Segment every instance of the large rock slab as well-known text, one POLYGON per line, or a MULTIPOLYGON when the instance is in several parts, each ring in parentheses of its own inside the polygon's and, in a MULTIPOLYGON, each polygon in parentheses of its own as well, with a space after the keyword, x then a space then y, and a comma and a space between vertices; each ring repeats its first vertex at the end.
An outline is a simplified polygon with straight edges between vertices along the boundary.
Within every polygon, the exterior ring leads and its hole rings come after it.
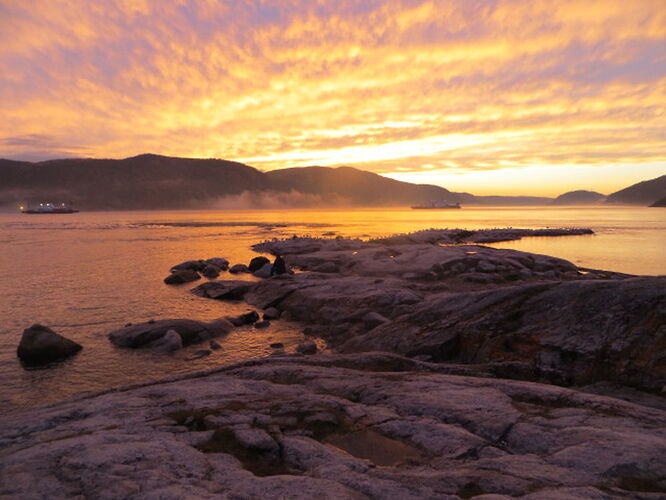
POLYGON ((386 351, 442 362, 491 363, 505 376, 570 385, 609 381, 632 385, 641 389, 660 391, 666 384, 666 277, 637 277, 605 271, 582 269, 563 259, 512 250, 465 245, 448 246, 402 243, 393 245, 350 241, 351 249, 345 249, 342 240, 306 239, 277 240, 260 245, 262 250, 282 253, 292 264, 310 272, 272 278, 259 284, 245 297, 248 302, 261 308, 274 307, 289 313, 290 317, 308 325, 305 333, 323 338, 339 352, 386 351), (370 317, 381 317, 382 321, 366 321, 370 317))
POLYGON ((367 333, 353 337, 338 347, 341 352, 387 350, 411 356, 427 354, 437 361, 449 361, 471 363, 520 363, 527 371, 523 374, 558 383, 583 384, 604 380, 632 385, 643 389, 660 391, 666 384, 666 277, 531 284, 466 293, 433 295, 389 323, 382 324, 367 333))
POLYGON ((27 365, 38 366, 65 359, 75 354, 82 349, 81 345, 58 334, 48 327, 39 324, 35 324, 24 330, 19 344, 17 350, 17 355, 23 363, 27 365))
POLYGON ((182 498, 407 499, 516 498, 528 499, 613 498, 658 499, 666 492, 666 413, 662 410, 558 387, 533 383, 467 376, 454 366, 427 364, 381 353, 346 356, 281 357, 255 361, 198 375, 81 397, 5 417, 0 433, 0 497, 25 499, 89 497, 102 499, 129 498, 182 498))
MULTIPOLYGON (((151 321, 127 326, 111 332, 108 335, 109 340, 118 347, 131 348, 138 348, 145 347, 159 349, 165 346, 164 335, 176 333, 181 337, 182 345, 185 346, 227 334, 233 329, 233 325, 225 319, 220 319, 210 322, 204 322, 187 319, 162 319, 164 320, 151 321)), ((174 342, 169 342, 168 346, 173 346, 174 342)))

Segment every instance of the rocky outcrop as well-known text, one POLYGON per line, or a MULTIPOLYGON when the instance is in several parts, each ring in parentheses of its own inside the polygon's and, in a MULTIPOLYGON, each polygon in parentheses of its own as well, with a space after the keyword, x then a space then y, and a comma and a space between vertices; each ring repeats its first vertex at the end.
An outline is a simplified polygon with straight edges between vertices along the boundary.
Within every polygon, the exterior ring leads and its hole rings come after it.
POLYGON ((261 248, 284 256, 291 264, 305 270, 318 270, 331 263, 339 271, 335 273, 312 271, 291 276, 274 277, 257 284, 245 297, 248 302, 261 308, 274 307, 307 325, 306 334, 324 338, 331 347, 342 352, 388 351, 440 362, 489 363, 501 376, 576 385, 608 380, 658 392, 666 383, 666 368, 662 353, 666 351, 666 278, 628 276, 624 274, 580 268, 562 259, 517 251, 468 245, 447 246, 415 244, 344 243, 338 240, 291 239, 264 244, 261 248))
POLYGON ((0 478, 0 497, 25 499, 89 497, 94 498, 252 498, 409 499, 520 498, 525 500, 611 498, 658 499, 665 493, 666 448, 665 411, 619 400, 548 385, 470 376, 468 367, 422 363, 384 353, 347 356, 280 356, 159 383, 84 396, 4 418, 0 434, 0 478))
POLYGON ((77 353, 82 349, 81 345, 58 334, 48 327, 39 324, 35 324, 24 330, 19 344, 17 350, 17 355, 24 364, 34 366, 45 365, 49 363, 65 359, 77 353))
POLYGON ((108 337, 115 346, 126 348, 144 348, 171 350, 174 345, 173 339, 168 339, 167 335, 173 337, 173 331, 180 336, 182 347, 199 342, 228 334, 234 326, 227 319, 220 319, 210 322, 203 322, 186 319, 164 319, 127 326, 109 333, 108 337))

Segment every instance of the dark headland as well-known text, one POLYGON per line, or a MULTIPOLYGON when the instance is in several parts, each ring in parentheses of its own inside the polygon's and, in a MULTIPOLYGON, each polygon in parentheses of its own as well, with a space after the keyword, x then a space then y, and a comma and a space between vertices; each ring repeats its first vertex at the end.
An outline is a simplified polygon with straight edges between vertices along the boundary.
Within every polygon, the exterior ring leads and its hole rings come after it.
MULTIPOLYGON (((472 194, 453 192, 439 186, 407 183, 351 167, 314 167, 292 168, 264 172, 244 164, 227 160, 178 158, 149 154, 144 154, 124 159, 67 159, 31 162, 0 159, 0 207, 13 208, 48 201, 74 201, 82 210, 133 210, 209 208, 219 201, 230 200, 224 207, 233 209, 235 196, 244 195, 250 206, 261 207, 264 200, 276 195, 288 206, 407 206, 434 200, 471 205, 527 205, 574 204, 598 201, 598 194, 568 193, 557 198, 526 196, 476 196, 472 194)), ((609 202, 649 204, 659 197, 626 195, 622 191, 609 196, 609 202)), ((650 189, 665 196, 664 185, 650 189)))
MULTIPOLYGON (((658 499, 666 493, 666 405, 663 395, 666 379, 666 277, 635 276, 579 267, 559 258, 481 245, 489 242, 534 236, 595 237, 585 229, 431 230, 372 241, 341 239, 296 238, 258 243, 254 250, 280 256, 279 272, 265 257, 231 267, 225 258, 194 259, 174 266, 172 273, 189 273, 195 281, 212 266, 221 279, 201 283, 192 290, 202 300, 245 301, 253 312, 204 324, 190 319, 163 320, 121 327, 108 338, 121 349, 153 349, 164 354, 190 342, 217 350, 235 324, 254 323, 258 329, 273 321, 293 321, 310 337, 296 354, 285 354, 167 380, 80 396, 5 418, 0 433, 0 494, 9 498, 149 498, 510 499, 658 499), (252 271, 263 279, 242 279, 252 271), (315 355, 324 341, 329 348, 315 355)), ((208 348, 201 355, 215 356, 208 348)))

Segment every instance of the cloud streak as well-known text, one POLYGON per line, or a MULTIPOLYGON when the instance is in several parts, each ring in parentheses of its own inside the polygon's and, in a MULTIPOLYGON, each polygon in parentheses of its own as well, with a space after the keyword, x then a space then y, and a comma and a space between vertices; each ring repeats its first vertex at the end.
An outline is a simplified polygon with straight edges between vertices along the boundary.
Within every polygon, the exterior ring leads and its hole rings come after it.
POLYGON ((66 150, 81 156, 122 157, 148 151, 171 155, 225 158, 248 162, 265 169, 310 165, 353 165, 383 173, 436 171, 440 173, 573 165, 590 170, 610 164, 661 165, 666 171, 666 52, 666 12, 660 0, 602 1, 441 0, 244 1, 72 0, 41 0, 30 2, 0 1, 0 112, 0 157, 58 156, 66 150))

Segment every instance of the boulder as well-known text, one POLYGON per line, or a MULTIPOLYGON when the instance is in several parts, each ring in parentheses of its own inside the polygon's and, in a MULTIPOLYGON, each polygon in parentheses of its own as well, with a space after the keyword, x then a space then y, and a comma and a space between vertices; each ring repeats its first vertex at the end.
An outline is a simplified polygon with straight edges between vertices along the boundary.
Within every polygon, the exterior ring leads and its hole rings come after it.
POLYGON ((296 348, 296 352, 306 355, 311 355, 316 354, 318 349, 316 343, 310 340, 306 340, 298 344, 296 348))
POLYGON ((194 271, 202 271, 207 264, 207 262, 203 260, 189 260, 191 261, 186 261, 176 265, 171 268, 171 271, 189 270, 194 271))
POLYGON ((261 320, 263 321, 258 321, 254 323, 254 327, 258 329, 261 329, 266 328, 270 326, 270 321, 266 320, 261 320))
POLYGON ((249 267, 244 264, 236 264, 232 266, 231 266, 228 271, 233 274, 244 273, 250 273, 249 267))
POLYGON ((218 277, 221 271, 219 267, 209 264, 201 271, 202 275, 207 278, 213 279, 218 277))
POLYGON ((56 333, 48 327, 38 324, 34 324, 24 330, 17 349, 17 355, 24 364, 38 366, 65 359, 77 353, 82 349, 81 345, 56 333))
POLYGON ((215 258, 210 258, 205 261, 208 265, 212 265, 223 271, 228 269, 229 267, 229 262, 226 258, 214 257, 215 258))
POLYGON ((253 274, 255 277, 262 278, 267 278, 271 276, 272 275, 273 265, 270 263, 266 263, 260 268, 254 271, 253 274))
POLYGON ((259 257, 254 257, 250 262, 248 268, 250 272, 254 272, 260 269, 267 264, 270 263, 269 259, 263 256, 257 256, 259 257))
POLYGON ((280 349, 284 347, 284 344, 280 342, 275 342, 268 345, 272 348, 276 349, 280 349))
POLYGON ((204 322, 187 319, 165 319, 155 321, 135 324, 131 326, 118 329, 109 333, 108 337, 113 344, 119 347, 130 348, 153 347, 153 343, 161 339, 170 331, 174 331, 180 336, 183 346, 189 345, 216 337, 228 334, 234 326, 224 318, 209 322, 204 322))
POLYGON ((219 281, 213 281, 204 283, 192 289, 192 293, 201 297, 210 298, 217 300, 242 300, 247 292, 251 290, 256 284, 256 282, 239 280, 223 280, 219 281))
POLYGON ((187 282, 191 282, 200 279, 200 275, 197 271, 186 269, 181 270, 177 270, 175 271, 164 279, 164 283, 169 284, 182 284, 187 282))
POLYGON ((275 259, 271 269, 271 275, 281 275, 289 273, 288 267, 286 263, 282 257, 278 255, 275 259))

